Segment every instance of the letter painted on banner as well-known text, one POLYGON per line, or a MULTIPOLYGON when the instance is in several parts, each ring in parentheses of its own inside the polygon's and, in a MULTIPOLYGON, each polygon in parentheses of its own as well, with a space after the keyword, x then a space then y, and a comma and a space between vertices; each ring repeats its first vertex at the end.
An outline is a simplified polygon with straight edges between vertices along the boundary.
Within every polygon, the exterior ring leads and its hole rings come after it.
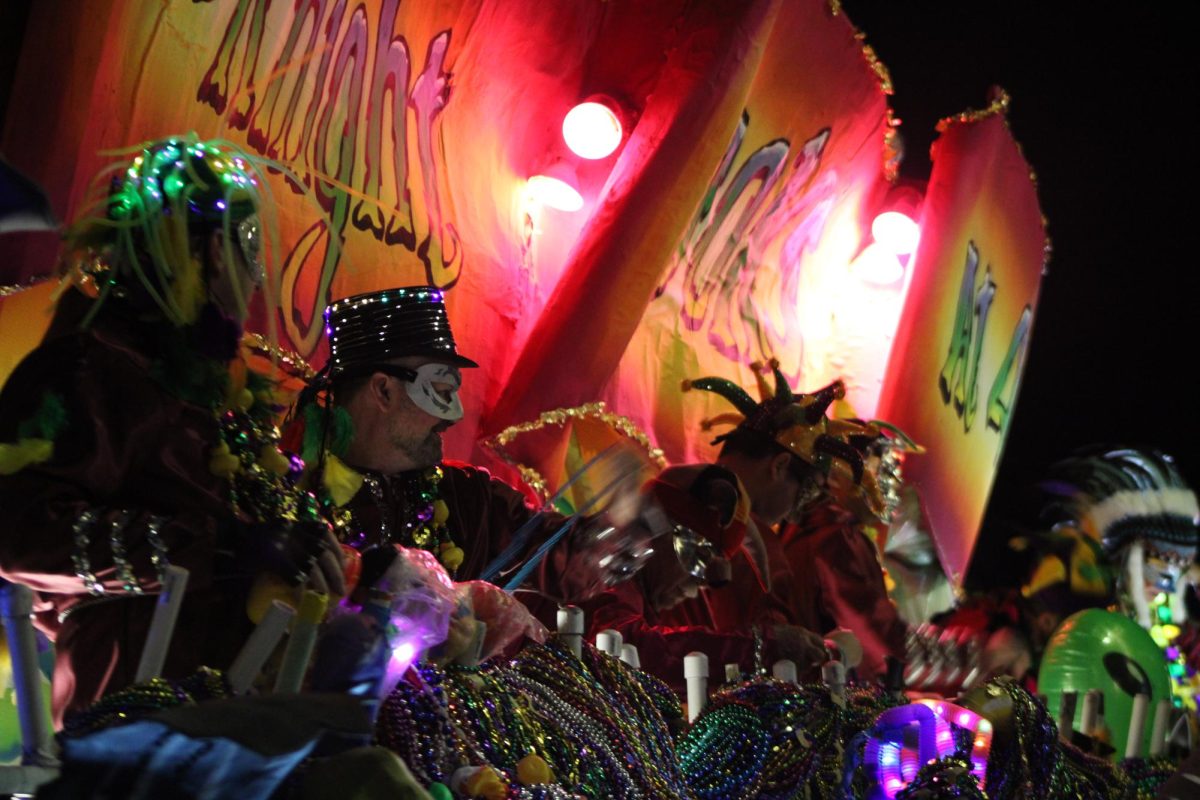
MULTIPOLYGON (((997 292, 990 264, 976 287, 980 254, 974 242, 968 242, 964 268, 946 360, 938 378, 938 388, 944 404, 951 405, 963 422, 964 431, 969 433, 974 424, 979 398, 979 375, 989 314, 997 292)), ((1028 335, 1032 320, 1032 307, 1027 304, 1019 317, 1004 358, 991 383, 987 398, 986 427, 1001 434, 1005 433, 1028 343, 1028 335)))
POLYGON ((395 31, 401 0, 381 0, 376 10, 345 0, 297 0, 290 2, 239 0, 229 13, 217 51, 198 88, 197 100, 225 118, 228 128, 246 131, 247 145, 290 170, 289 183, 295 192, 311 191, 326 214, 283 260, 281 308, 287 336, 304 355, 311 352, 320 336, 320 319, 338 264, 348 224, 389 246, 398 246, 416 254, 424 264, 427 282, 445 289, 461 276, 463 253, 454 224, 440 195, 442 160, 435 127, 450 98, 449 76, 444 67, 451 36, 447 29, 430 38, 420 72, 414 78, 410 44, 395 31), (414 219, 412 181, 418 181, 424 197, 424 219, 414 219), (264 42, 265 29, 285 31, 282 42, 264 42), (317 271, 302 278, 288 270, 317 271))

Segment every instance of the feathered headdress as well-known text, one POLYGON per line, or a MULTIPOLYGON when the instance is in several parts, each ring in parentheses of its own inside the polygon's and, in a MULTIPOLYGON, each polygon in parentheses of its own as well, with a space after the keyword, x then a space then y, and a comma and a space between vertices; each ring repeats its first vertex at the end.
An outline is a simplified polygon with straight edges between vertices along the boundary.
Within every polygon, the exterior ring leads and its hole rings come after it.
MULTIPOLYGON (((845 385, 840 379, 811 394, 794 393, 773 358, 766 365, 756 362, 752 366, 761 400, 757 402, 740 387, 726 379, 711 377, 683 382, 683 390, 700 389, 718 394, 731 402, 737 410, 704 420, 701 427, 706 431, 721 423, 761 433, 818 470, 828 478, 833 491, 855 491, 877 517, 886 518, 898 500, 900 452, 922 452, 920 447, 898 429, 886 422, 828 418, 827 411, 834 401, 845 398, 845 385), (774 385, 766 378, 768 370, 773 374, 774 385)), ((724 441, 731 433, 725 433, 715 439, 714 444, 724 441)))
POLYGON ((1057 525, 1072 525, 1099 542, 1110 556, 1125 546, 1141 540, 1148 554, 1182 566, 1191 564, 1200 541, 1200 510, 1195 493, 1187 487, 1170 456, 1154 450, 1112 449, 1100 453, 1072 458, 1056 464, 1043 488, 1053 497, 1043 513, 1049 523, 1057 525))

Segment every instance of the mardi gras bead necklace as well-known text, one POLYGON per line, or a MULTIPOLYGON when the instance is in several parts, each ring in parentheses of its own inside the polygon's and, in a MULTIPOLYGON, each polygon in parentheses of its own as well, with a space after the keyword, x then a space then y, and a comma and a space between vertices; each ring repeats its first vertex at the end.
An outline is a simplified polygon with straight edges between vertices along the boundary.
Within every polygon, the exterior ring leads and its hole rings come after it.
POLYGON ((1189 663, 1189 649, 1183 645, 1196 638, 1192 630, 1185 636, 1185 629, 1173 623, 1173 616, 1168 597, 1165 593, 1159 593, 1150 605, 1152 623, 1149 632, 1157 645, 1163 649, 1171 680, 1174 706, 1186 708, 1195 715, 1197 710, 1196 693, 1200 685, 1200 674, 1193 663, 1189 663))
POLYGON ((679 750, 683 768, 694 791, 701 797, 788 797, 803 794, 814 773, 818 754, 831 743, 838 711, 829 698, 768 677, 756 677, 749 682, 720 691, 711 698, 709 705, 680 743, 679 750), (740 741, 747 743, 742 746, 719 745, 720 741, 740 741))
POLYGON ((975 777, 971 772, 971 763, 961 758, 949 757, 935 760, 921 767, 911 782, 897 793, 896 800, 987 800, 988 795, 980 788, 975 777))
POLYGON ((1001 677, 986 685, 985 690, 992 697, 1007 695, 1011 702, 1014 733, 1010 741, 994 740, 988 760, 987 793, 994 800, 1014 800, 1027 797, 1072 798, 1079 800, 1106 800, 1125 797, 1129 788, 1128 777, 1107 761, 1090 756, 1059 739, 1057 725, 1040 700, 1023 689, 1011 678, 1001 677))
POLYGON ((556 723, 566 745, 572 749, 568 763, 574 762, 573 769, 556 768, 556 773, 564 777, 573 790, 588 797, 598 799, 613 796, 636 796, 639 792, 637 785, 627 769, 624 756, 612 748, 605 733, 595 722, 566 702, 547 686, 514 672, 508 676, 508 683, 521 692, 537 707, 543 709, 556 723))
POLYGON ((67 737, 81 736, 108 727, 127 724, 164 709, 230 697, 230 690, 222 672, 203 666, 192 675, 182 680, 171 680, 159 677, 107 695, 89 707, 67 715, 64 721, 63 735, 67 737))
POLYGON ((756 712, 747 706, 731 703, 721 708, 710 711, 697 718, 678 748, 681 766, 695 795, 704 799, 738 796, 745 796, 754 776, 761 774, 768 752, 772 746, 756 712), (734 765, 723 759, 709 758, 710 754, 737 755, 738 764, 734 765))
MULTIPOLYGON (((425 689, 403 681, 384 704, 377 722, 377 741, 402 756, 426 784, 447 782, 460 767, 482 764, 486 768, 484 778, 506 787, 506 798, 574 799, 581 783, 587 784, 586 796, 600 799, 614 796, 609 773, 596 765, 581 767, 583 760, 594 759, 596 741, 569 737, 566 718, 546 714, 548 696, 537 696, 538 687, 522 683, 523 679, 508 672, 502 664, 496 663, 476 667, 450 666, 446 672, 424 663, 414 671, 425 689), (571 788, 550 783, 557 778, 571 788)), ((612 756, 610 765, 620 766, 620 759, 612 756)), ((640 797, 636 791, 615 796, 640 797)), ((624 784, 618 773, 614 783, 624 784)))
POLYGON ((707 708, 679 743, 680 761, 693 790, 700 797, 815 798, 840 798, 847 795, 842 790, 842 753, 853 737, 872 724, 881 711, 899 701, 877 688, 869 686, 847 686, 842 701, 836 700, 825 686, 819 684, 798 686, 761 675, 747 681, 722 688, 711 697, 707 708))
POLYGON ((1158 796, 1160 788, 1178 769, 1179 765, 1173 760, 1162 755, 1158 757, 1125 759, 1119 765, 1128 777, 1131 787, 1130 800, 1153 800, 1158 796))
POLYGON ((441 673, 423 667, 413 671, 418 681, 401 680, 381 706, 376 722, 376 741, 382 746, 398 754, 426 787, 436 782, 446 783, 456 768, 469 764, 471 760, 468 748, 457 740, 446 706, 441 673))
POLYGON ((582 652, 584 663, 601 686, 605 687, 612 698, 626 706, 633 712, 633 717, 623 717, 633 721, 644 737, 649 734, 645 742, 653 762, 665 766, 672 772, 671 779, 683 778, 676 768, 677 759, 668 721, 683 719, 682 707, 678 699, 663 682, 639 670, 633 669, 619 659, 607 656, 592 646, 582 652))
POLYGON ((209 471, 229 481, 230 503, 235 513, 246 519, 258 522, 282 522, 315 521, 320 519, 319 505, 315 496, 298 488, 297 483, 303 468, 302 461, 284 455, 279 448, 280 434, 272 419, 283 409, 273 402, 271 382, 246 368, 244 362, 236 361, 231 368, 226 398, 215 410, 218 421, 218 443, 210 453, 209 471))
POLYGON ((447 504, 440 496, 439 486, 445 475, 440 466, 434 466, 424 470, 417 470, 390 477, 385 477, 370 473, 363 473, 363 481, 376 507, 380 521, 379 541, 427 550, 435 555, 452 576, 465 558, 465 553, 453 541, 448 526, 449 512, 447 504))
POLYGON ((543 645, 527 647, 513 661, 514 670, 551 690, 579 715, 587 719, 599 730, 611 749, 621 754, 630 776, 642 796, 658 798, 675 798, 691 796, 676 758, 669 728, 645 690, 631 674, 633 670, 586 645, 581 659, 576 659, 560 644, 552 640, 543 645))
POLYGON ((519 762, 528 755, 536 755, 549 763, 564 767, 569 766, 571 748, 565 744, 550 720, 535 712, 523 695, 508 685, 504 668, 496 663, 476 667, 447 665, 444 686, 447 692, 449 713, 459 729, 472 737, 477 750, 485 756, 490 765, 516 771, 519 762))

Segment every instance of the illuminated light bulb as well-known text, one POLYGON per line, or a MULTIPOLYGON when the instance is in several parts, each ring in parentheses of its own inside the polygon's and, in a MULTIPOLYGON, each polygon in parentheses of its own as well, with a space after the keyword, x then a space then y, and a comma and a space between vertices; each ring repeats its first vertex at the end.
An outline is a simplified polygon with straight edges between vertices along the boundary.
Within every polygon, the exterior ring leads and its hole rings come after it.
POLYGON ((398 664, 407 665, 413 661, 416 651, 415 645, 411 642, 405 641, 392 650, 392 660, 398 664))
POLYGON ((876 242, 886 248, 894 255, 907 255, 914 252, 921 236, 919 227, 913 219, 903 213, 895 211, 887 211, 876 216, 871 225, 872 234, 876 242))
POLYGON ((583 206, 583 198, 577 189, 565 181, 545 175, 539 174, 528 179, 527 186, 530 195, 542 205, 568 212, 579 211, 583 206))
POLYGON ((889 286, 899 281, 904 276, 904 268, 895 254, 877 242, 867 246, 853 263, 852 270, 859 279, 865 282, 881 286, 889 286))
POLYGON ((591 101, 578 104, 569 111, 564 118, 562 127, 563 137, 567 145, 574 153, 582 158, 592 160, 605 158, 616 150, 621 141, 623 133, 621 122, 616 114, 607 104, 591 101))

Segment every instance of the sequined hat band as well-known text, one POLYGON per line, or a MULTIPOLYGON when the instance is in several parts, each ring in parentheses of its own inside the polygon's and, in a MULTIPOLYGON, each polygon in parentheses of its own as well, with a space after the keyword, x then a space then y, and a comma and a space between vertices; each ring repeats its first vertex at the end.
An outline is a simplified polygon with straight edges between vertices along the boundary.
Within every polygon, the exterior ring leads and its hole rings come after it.
POLYGON ((448 320, 442 290, 430 285, 397 288, 357 295, 334 302, 326 311, 326 328, 330 349, 330 377, 334 378, 392 359, 407 356, 427 356, 459 367, 478 367, 476 363, 458 353, 448 320))

